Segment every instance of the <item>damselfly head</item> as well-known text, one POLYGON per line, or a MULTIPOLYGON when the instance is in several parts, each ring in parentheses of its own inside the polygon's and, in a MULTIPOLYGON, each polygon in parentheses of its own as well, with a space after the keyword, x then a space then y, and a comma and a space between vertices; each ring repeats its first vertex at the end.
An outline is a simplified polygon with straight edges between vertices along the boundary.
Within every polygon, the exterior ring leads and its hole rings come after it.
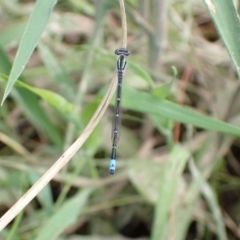
POLYGON ((124 48, 119 48, 121 49, 116 49, 115 52, 116 56, 117 55, 129 56, 130 55, 130 51, 124 48))

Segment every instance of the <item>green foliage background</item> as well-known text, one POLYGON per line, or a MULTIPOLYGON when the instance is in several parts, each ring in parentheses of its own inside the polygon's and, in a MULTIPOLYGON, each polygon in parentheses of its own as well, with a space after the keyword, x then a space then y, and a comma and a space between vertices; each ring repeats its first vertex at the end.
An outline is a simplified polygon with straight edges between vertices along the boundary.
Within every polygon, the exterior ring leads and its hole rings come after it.
MULTIPOLYGON (((121 136, 117 151, 117 173, 113 176, 107 175, 111 145, 112 106, 106 114, 84 145, 67 166, 0 234, 1 239, 137 239, 240 239, 238 210, 240 180, 239 147, 239 84, 238 79, 240 62, 238 5, 229 0, 195 1, 125 0, 128 26, 128 47, 132 54, 128 59, 128 69, 124 77, 122 104, 124 109, 121 136)), ((97 108, 115 71, 116 59, 113 51, 121 46, 121 17, 118 1, 78 1, 74 0, 62 1, 48 0, 28 1, 12 1, 0 0, 0 77, 2 102, 0 124, 0 211, 2 215, 40 178, 82 132, 97 108)))

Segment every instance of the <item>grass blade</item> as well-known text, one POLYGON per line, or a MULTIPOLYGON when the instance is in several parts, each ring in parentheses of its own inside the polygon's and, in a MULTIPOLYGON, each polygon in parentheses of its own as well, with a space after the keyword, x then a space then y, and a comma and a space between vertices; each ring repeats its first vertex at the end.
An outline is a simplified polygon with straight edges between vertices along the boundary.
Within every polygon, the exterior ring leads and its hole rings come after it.
POLYGON ((41 35, 45 28, 48 22, 51 12, 53 8, 56 3, 56 0, 38 0, 31 15, 27 26, 24 33, 21 41, 19 47, 16 57, 11 70, 8 83, 5 90, 1 105, 3 103, 9 94, 14 84, 17 80, 25 67, 31 55, 39 40, 41 35))
POLYGON ((212 189, 199 171, 195 165, 193 160, 190 160, 189 164, 193 177, 196 179, 200 186, 203 194, 208 203, 209 206, 213 214, 213 216, 215 220, 217 228, 217 232, 218 238, 220 240, 227 240, 227 236, 224 224, 224 222, 215 194, 214 194, 212 189))
POLYGON ((37 237, 36 240, 52 240, 57 239, 62 232, 68 227, 77 221, 77 219, 87 200, 93 189, 87 189, 80 191, 80 193, 73 197, 69 200, 65 202, 61 208, 47 221, 45 225, 40 232, 37 237))
POLYGON ((240 136, 240 128, 225 122, 207 116, 199 113, 187 108, 176 104, 167 100, 157 98, 149 94, 124 87, 123 107, 136 111, 162 116, 183 123, 188 124, 205 129, 209 130, 214 131, 240 136))
POLYGON ((219 0, 204 0, 219 32, 225 44, 231 58, 234 64, 239 77, 240 77, 240 68, 239 70, 240 62, 240 23, 238 15, 236 10, 233 4, 233 1, 219 0))
POLYGON ((171 153, 170 157, 166 163, 161 177, 158 178, 161 184, 159 191, 158 199, 155 210, 155 214, 153 227, 152 232, 152 240, 167 239, 171 239, 166 237, 170 234, 169 231, 169 219, 168 221, 169 216, 174 200, 177 196, 176 194, 178 189, 181 178, 182 171, 183 171, 187 161, 189 157, 189 153, 184 149, 177 144, 173 149, 171 153))
MULTIPOLYGON (((58 130, 54 124, 50 121, 48 117, 45 113, 42 108, 39 104, 37 96, 33 93, 23 88, 16 88, 12 93, 13 97, 22 109, 23 111, 29 119, 33 124, 44 132, 48 137, 54 143, 58 146, 62 146, 62 138, 58 130)), ((3 73, 8 74, 10 70, 11 66, 11 65, 8 59, 0 47, 0 69, 3 73)), ((5 83, 7 81, 6 80, 3 74, 1 74, 0 77, 0 82, 2 79, 5 83)))
MULTIPOLYGON (((161 116, 177 121, 188 124, 208 130, 231 134, 231 135, 240 136, 240 128, 225 122, 207 116, 199 113, 187 108, 176 104, 167 100, 157 98, 148 93, 138 91, 128 88, 124 88, 124 92, 123 105, 126 108, 145 113, 161 116)), ((50 91, 42 89, 35 88, 28 85, 19 81, 18 80, 17 85, 25 88, 33 92, 45 100, 54 108, 60 112, 64 115, 67 116, 77 124, 77 118, 74 106, 65 99, 59 95, 50 91)), ((6 77, 0 74, 0 79, 6 82, 6 77)))
MULTIPOLYGON (((31 92, 37 95, 43 99, 51 106, 56 110, 68 118, 74 120, 77 116, 76 117, 76 112, 74 106, 64 98, 58 94, 55 93, 48 90, 33 87, 27 84, 20 81, 16 81, 16 86, 23 88, 24 90, 26 89, 31 92)), ((7 82, 7 78, 5 75, 1 74, 0 75, 0 81, 5 82, 7 82)))

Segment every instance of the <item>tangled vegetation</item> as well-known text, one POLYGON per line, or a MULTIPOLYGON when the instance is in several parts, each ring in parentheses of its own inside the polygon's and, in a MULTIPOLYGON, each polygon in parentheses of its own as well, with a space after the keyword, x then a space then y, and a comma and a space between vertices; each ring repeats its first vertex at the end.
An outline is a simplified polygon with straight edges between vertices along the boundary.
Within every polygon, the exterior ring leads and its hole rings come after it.
POLYGON ((59 239, 73 240, 78 239, 118 239, 187 240, 240 239, 239 218, 240 158, 239 153, 240 119, 239 115, 240 87, 238 79, 240 62, 240 25, 238 17, 238 5, 230 0, 191 0, 187 1, 175 0, 118 0, 79 1, 31 0, 18 0, 14 1, 0 0, 0 77, 2 102, 0 124, 0 222, 0 239, 26 240, 59 239), (131 51, 123 81, 121 137, 117 149, 117 169, 113 177, 109 175, 109 164, 111 149, 111 137, 114 102, 113 93, 116 87, 116 57, 113 52, 121 46, 131 51), (24 197, 12 208, 23 195, 24 197))

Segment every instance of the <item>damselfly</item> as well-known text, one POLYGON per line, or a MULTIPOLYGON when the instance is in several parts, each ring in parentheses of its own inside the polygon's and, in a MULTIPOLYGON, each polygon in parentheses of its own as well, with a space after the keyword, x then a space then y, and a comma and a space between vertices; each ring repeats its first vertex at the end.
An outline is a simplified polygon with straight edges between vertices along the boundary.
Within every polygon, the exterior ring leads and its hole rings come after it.
POLYGON ((118 83, 117 87, 116 98, 114 114, 112 130, 112 150, 110 162, 109 171, 110 175, 112 175, 115 173, 116 165, 116 153, 117 143, 119 139, 120 135, 121 115, 121 110, 120 105, 121 101, 122 83, 123 77, 126 67, 127 63, 126 61, 126 57, 130 55, 130 53, 127 49, 123 48, 122 48, 115 50, 115 54, 119 56, 118 60, 117 61, 117 67, 118 83))

